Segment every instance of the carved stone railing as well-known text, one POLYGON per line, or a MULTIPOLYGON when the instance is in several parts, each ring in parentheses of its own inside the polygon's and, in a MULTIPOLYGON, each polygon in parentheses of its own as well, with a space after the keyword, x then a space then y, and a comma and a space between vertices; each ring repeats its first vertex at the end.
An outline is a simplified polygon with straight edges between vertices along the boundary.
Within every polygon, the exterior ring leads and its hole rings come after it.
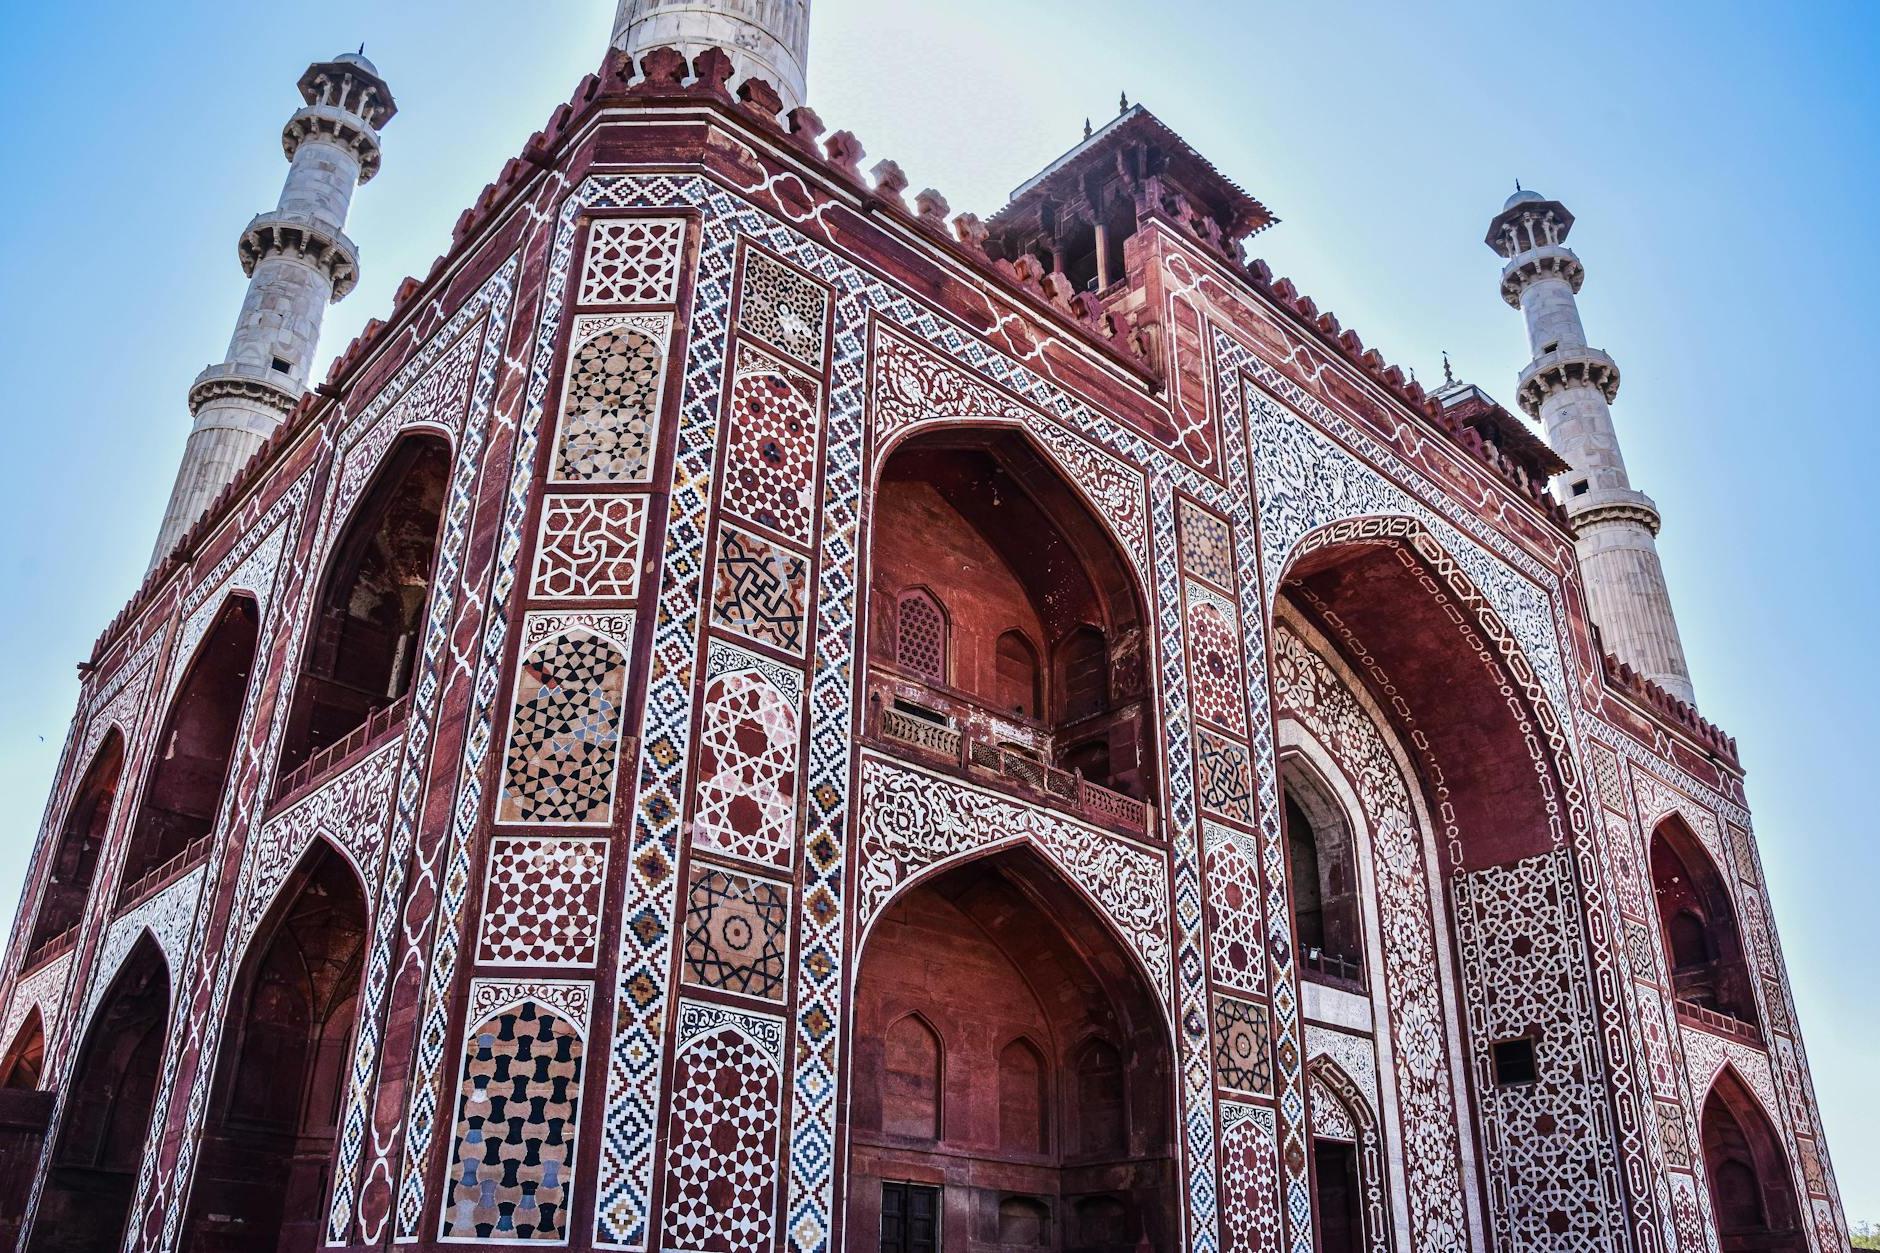
POLYGON ((46 940, 28 953, 20 969, 23 974, 49 964, 73 949, 76 945, 81 924, 75 924, 46 940))
POLYGON ((175 855, 144 873, 120 892, 117 913, 121 913, 155 895, 206 857, 212 843, 213 831, 192 841, 175 855))
POLYGON ((370 715, 365 722, 337 741, 311 754, 307 760, 277 781, 272 800, 277 803, 284 798, 302 790, 402 726, 409 712, 409 696, 404 696, 370 715))
POLYGON ((877 738, 885 743, 912 747, 969 775, 990 775, 1040 796, 1045 802, 1106 827, 1119 828, 1142 836, 1155 833, 1155 814, 1153 805, 1088 781, 1077 771, 1066 771, 1050 765, 1030 753, 1020 752, 870 698, 873 728, 877 738))
POLYGON ((1763 1047, 1763 1039, 1757 1027, 1735 1017, 1683 999, 1675 999, 1675 1010, 1680 1021, 1738 1040, 1758 1048, 1763 1047))

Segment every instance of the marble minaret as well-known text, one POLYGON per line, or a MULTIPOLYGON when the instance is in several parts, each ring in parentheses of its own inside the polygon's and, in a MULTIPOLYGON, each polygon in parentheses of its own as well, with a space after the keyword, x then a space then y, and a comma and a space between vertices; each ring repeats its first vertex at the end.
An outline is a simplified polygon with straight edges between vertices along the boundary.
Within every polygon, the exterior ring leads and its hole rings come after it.
POLYGON ((343 232, 354 189, 377 173, 381 158, 379 130, 397 111, 392 95, 372 63, 361 54, 348 53, 310 66, 297 84, 306 104, 286 124, 281 140, 290 168, 276 207, 253 218, 240 237, 239 258, 250 283, 224 360, 201 371, 189 392, 193 426, 153 552, 152 564, 161 561, 306 392, 326 306, 346 296, 358 279, 358 249, 343 232))
POLYGON ((1548 441, 1572 469, 1554 481, 1571 521, 1593 621, 1600 629, 1606 649, 1681 700, 1693 701, 1693 689, 1655 541, 1661 518, 1653 501, 1629 481, 1610 407, 1619 387, 1619 368, 1606 352, 1589 346, 1575 300, 1585 276, 1581 261, 1564 245, 1575 218, 1561 203, 1523 189, 1511 196, 1490 224, 1485 243, 1505 260, 1500 289, 1505 300, 1524 314, 1533 359, 1519 376, 1518 399, 1524 411, 1542 421, 1548 441))

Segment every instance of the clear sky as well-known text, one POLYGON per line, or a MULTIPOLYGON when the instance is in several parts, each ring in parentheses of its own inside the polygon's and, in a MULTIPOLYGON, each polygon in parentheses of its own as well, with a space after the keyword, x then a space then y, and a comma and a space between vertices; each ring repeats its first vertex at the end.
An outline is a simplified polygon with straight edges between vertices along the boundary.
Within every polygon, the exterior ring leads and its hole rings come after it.
MULTIPOLYGON (((1589 270, 1580 305, 1590 334, 1625 370, 1616 417, 1633 478, 1664 510, 1661 546, 1704 714, 1736 735, 1848 1216, 1880 1222, 1879 960, 1880 842, 1864 788, 1876 775, 1875 538, 1867 474, 1876 461, 1875 301, 1880 21, 1871 5, 1589 1, 1571 5, 951 0, 946 5, 814 0, 809 96, 824 120, 947 195, 955 209, 990 214, 1014 187, 1115 109, 1119 90, 1152 109, 1283 219, 1252 250, 1427 385, 1448 349, 1460 373, 1508 399, 1526 355, 1520 318, 1499 300, 1496 260, 1480 239, 1516 179, 1566 203, 1578 217, 1572 243, 1589 270)), ((306 63, 365 42, 402 106, 386 133, 385 172, 360 192, 349 228, 364 257, 359 289, 329 314, 322 358, 330 358, 447 244, 452 221, 602 56, 613 0, 325 0, 279 20, 231 0, 11 5, 0 73, 0 415, 10 469, 0 500, 0 651, 16 660, 0 702, 0 918, 13 906, 76 695, 74 665, 139 582, 189 423, 184 393, 198 369, 221 358, 244 287, 234 243, 250 215, 272 205, 285 169, 278 138, 306 63)))

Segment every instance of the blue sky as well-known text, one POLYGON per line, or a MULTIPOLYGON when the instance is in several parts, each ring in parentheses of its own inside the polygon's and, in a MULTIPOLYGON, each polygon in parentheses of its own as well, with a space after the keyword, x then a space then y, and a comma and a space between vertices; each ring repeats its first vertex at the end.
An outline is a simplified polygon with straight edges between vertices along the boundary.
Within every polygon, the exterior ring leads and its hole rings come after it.
MULTIPOLYGON (((1633 478, 1664 510, 1661 544, 1703 712, 1739 738, 1779 923, 1849 1218, 1880 1220, 1880 1087, 1871 1074, 1880 1027, 1872 953, 1880 845, 1864 787, 1876 770, 1875 527, 1866 476, 1880 451, 1870 366, 1880 322, 1869 294, 1880 260, 1868 214, 1879 195, 1878 20, 1870 6, 1591 2, 1534 12, 1495 5, 1204 3, 1147 6, 1110 0, 954 0, 945 7, 815 0, 809 99, 827 121, 964 209, 989 214, 1008 191, 1114 110, 1119 90, 1148 106, 1284 219, 1252 249, 1392 359, 1433 380, 1448 349, 1460 373, 1508 399, 1525 354, 1521 321, 1497 296, 1497 263, 1480 238, 1516 178, 1569 204, 1587 277, 1581 305, 1590 336, 1624 367, 1616 416, 1633 478)), ((0 613, 0 650, 20 661, 0 704, 0 917, 14 903, 77 690, 73 667, 140 580, 189 422, 183 396, 196 371, 222 354, 243 289, 234 240, 249 215, 272 204, 285 169, 277 139, 305 64, 364 42, 400 99, 380 177, 360 191, 349 232, 363 250, 363 282, 327 319, 327 358, 447 244, 452 221, 602 55, 611 0, 327 2, 278 23, 230 2, 97 3, 14 6, 0 57, 0 405, 12 467, 0 506, 0 574, 13 589, 0 613)))

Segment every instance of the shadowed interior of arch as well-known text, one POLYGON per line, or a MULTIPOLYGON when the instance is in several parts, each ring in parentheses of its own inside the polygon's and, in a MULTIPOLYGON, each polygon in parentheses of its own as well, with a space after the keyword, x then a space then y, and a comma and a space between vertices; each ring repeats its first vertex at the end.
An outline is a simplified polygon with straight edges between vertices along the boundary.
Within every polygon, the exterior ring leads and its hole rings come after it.
POLYGON ((249 1250, 309 1250, 320 1244, 333 1147, 366 937, 367 915, 363 890, 348 860, 318 839, 288 880, 255 934, 235 983, 218 1054, 199 1163, 193 1185, 183 1247, 194 1253, 245 1253, 249 1250))
POLYGON ((1731 1017, 1754 1028, 1759 1025, 1749 970, 1743 952, 1740 929, 1724 877, 1699 840, 1683 820, 1674 815, 1659 824, 1651 839, 1650 865, 1654 895, 1677 1001, 1731 1017))
POLYGON ((1174 1172, 1172 1062, 1165 1019, 1136 961, 1086 901, 1047 862, 1028 850, 1012 850, 953 867, 907 890, 886 910, 869 934, 857 986, 851 1134, 850 1231, 883 1234, 882 1249, 909 1247, 902 1238, 925 1206, 966 1224, 961 1247, 1032 1247, 1086 1253, 1132 1253, 1140 1247, 1173 1248, 1179 1211, 1174 1172))
POLYGON ((433 433, 408 434, 393 446, 332 546, 308 628, 308 641, 282 748, 279 773, 285 777, 320 750, 333 745, 409 692, 418 658, 419 636, 429 601, 450 467, 450 442, 433 433))
POLYGON ((124 739, 114 726, 101 741, 72 801, 52 852, 52 861, 29 940, 27 966, 42 951, 62 941, 81 921, 96 871, 122 775, 124 739))
POLYGON ((1146 700, 1145 614, 1134 574, 1100 519, 1027 437, 1008 429, 951 426, 908 439, 889 454, 879 475, 871 527, 869 659, 871 700, 1007 750, 1022 776, 1022 758, 1063 770, 1137 800, 1154 795, 1153 717, 1146 700))
POLYGON ((230 597, 190 661, 156 742, 156 750, 118 880, 120 907, 145 888, 145 877, 182 857, 211 833, 228 781, 250 677, 255 665, 259 623, 259 610, 251 596, 230 597))
POLYGON ((91 1018, 66 1085, 64 1109, 28 1253, 88 1253, 120 1246, 150 1126, 170 1008, 169 971, 158 944, 145 932, 131 948, 91 1018))
POLYGON ((1800 1253, 1808 1247, 1801 1227, 1793 1181, 1784 1149, 1759 1102, 1735 1072, 1727 1065, 1713 1084, 1703 1106, 1701 1128, 1703 1156, 1722 1253, 1800 1253))

